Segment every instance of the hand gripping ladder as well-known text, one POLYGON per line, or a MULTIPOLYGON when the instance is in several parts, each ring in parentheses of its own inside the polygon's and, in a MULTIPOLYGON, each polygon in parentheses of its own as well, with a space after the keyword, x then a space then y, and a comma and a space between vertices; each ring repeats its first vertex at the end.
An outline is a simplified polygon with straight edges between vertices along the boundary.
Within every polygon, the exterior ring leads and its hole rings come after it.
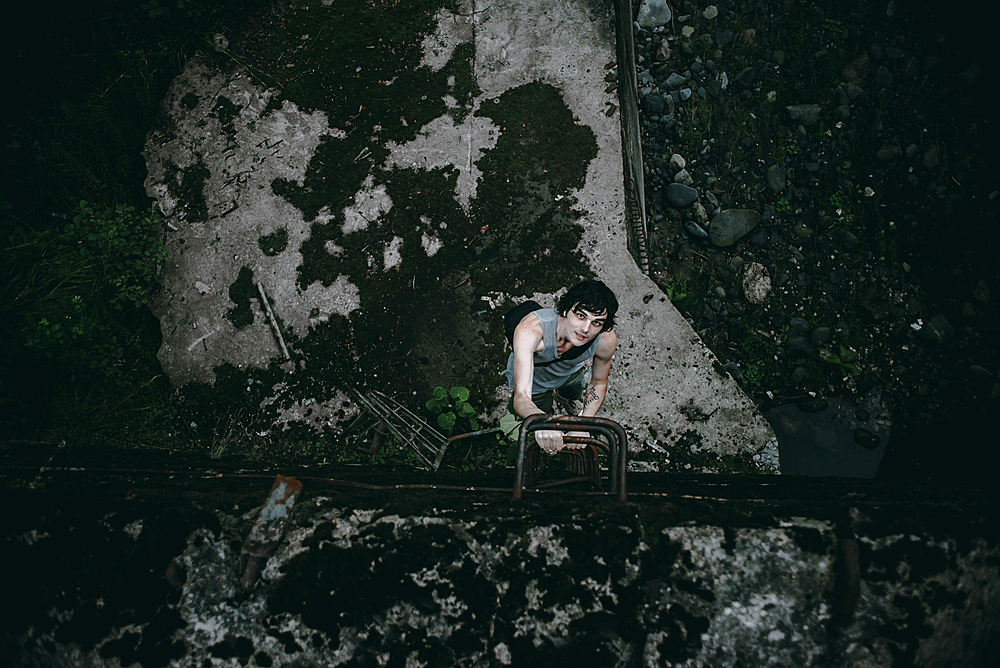
POLYGON ((623 428, 616 422, 606 418, 575 416, 552 416, 541 414, 527 417, 522 425, 519 440, 513 498, 520 499, 525 486, 541 489, 583 481, 591 481, 602 492, 598 452, 602 451, 608 455, 612 492, 621 502, 626 499, 625 477, 627 450, 627 438, 623 428), (588 437, 568 436, 564 437, 566 443, 585 444, 581 449, 563 449, 559 454, 569 457, 571 469, 579 475, 533 484, 543 453, 533 438, 529 443, 528 434, 540 430, 557 430, 565 432, 587 432, 588 437))

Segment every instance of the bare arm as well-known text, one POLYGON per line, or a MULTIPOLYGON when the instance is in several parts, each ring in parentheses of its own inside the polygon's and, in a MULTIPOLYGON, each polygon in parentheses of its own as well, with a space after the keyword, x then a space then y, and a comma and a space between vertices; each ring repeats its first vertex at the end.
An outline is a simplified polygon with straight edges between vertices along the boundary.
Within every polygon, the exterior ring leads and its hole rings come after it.
POLYGON ((602 333, 593 359, 591 377, 591 381, 583 397, 583 409, 580 415, 590 417, 595 416, 605 399, 607 390, 612 358, 617 346, 617 334, 612 330, 602 333))
POLYGON ((514 358, 513 369, 514 391, 513 402, 514 412, 522 419, 535 414, 543 412, 532 402, 533 373, 534 371, 533 360, 535 352, 539 351, 543 345, 542 325, 535 314, 528 314, 515 329, 513 340, 514 358))

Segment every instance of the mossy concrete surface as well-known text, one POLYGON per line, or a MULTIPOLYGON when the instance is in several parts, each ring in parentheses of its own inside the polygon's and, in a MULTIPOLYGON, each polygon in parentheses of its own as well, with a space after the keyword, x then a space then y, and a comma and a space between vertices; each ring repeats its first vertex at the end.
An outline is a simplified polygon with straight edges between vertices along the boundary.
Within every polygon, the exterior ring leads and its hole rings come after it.
POLYGON ((508 394, 499 374, 507 360, 501 314, 524 297, 552 304, 561 290, 590 275, 604 280, 620 297, 619 344, 603 414, 626 425, 638 460, 655 451, 703 465, 731 455, 754 456, 757 470, 776 470, 776 444, 767 424, 653 282, 641 273, 626 248, 620 126, 608 84, 617 72, 610 4, 602 1, 408 2, 299 2, 281 17, 277 31, 257 50, 267 72, 195 57, 174 83, 164 103, 169 121, 149 137, 147 190, 165 214, 172 258, 154 311, 162 323, 161 362, 176 387, 198 386, 199 397, 223 391, 216 379, 224 372, 228 388, 244 387, 225 402, 279 428, 319 430, 336 435, 354 411, 344 391, 349 387, 380 390, 418 410, 436 386, 467 385, 487 422, 501 413, 508 394), (255 287, 261 282, 290 355, 286 361, 255 287))
POLYGON ((529 493, 522 502, 489 488, 508 481, 502 471, 479 475, 439 474, 436 488, 420 484, 428 474, 413 471, 379 475, 357 467, 283 471, 304 483, 280 540, 252 592, 238 585, 247 563, 241 556, 275 476, 244 465, 163 453, 141 453, 128 471, 96 460, 85 461, 33 448, 26 455, 36 463, 8 476, 1 501, 11 509, 0 521, 10 579, 0 636, 2 665, 147 666, 536 666, 981 666, 996 665, 1000 620, 996 499, 973 490, 914 484, 865 484, 829 478, 636 474, 629 503, 575 493, 529 493))

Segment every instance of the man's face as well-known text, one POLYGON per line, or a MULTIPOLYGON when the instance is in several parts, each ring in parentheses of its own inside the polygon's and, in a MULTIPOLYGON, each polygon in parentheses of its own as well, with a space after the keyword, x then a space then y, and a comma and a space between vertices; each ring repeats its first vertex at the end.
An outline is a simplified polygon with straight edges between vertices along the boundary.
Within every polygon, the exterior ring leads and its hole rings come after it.
POLYGON ((566 318, 567 339, 575 346, 582 346, 587 344, 597 336, 603 329, 606 318, 606 313, 596 314, 574 305, 567 313, 566 318))

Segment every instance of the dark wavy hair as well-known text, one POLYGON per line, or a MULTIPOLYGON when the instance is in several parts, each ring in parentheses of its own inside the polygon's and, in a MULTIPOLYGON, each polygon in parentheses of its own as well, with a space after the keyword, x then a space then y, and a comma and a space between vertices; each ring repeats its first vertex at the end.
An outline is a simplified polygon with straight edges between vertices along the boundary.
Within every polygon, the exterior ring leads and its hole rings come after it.
POLYGON ((603 282, 596 280, 586 280, 571 288, 557 301, 557 312, 564 317, 568 311, 574 308, 579 308, 597 315, 605 315, 605 322, 602 331, 609 331, 613 329, 616 313, 619 307, 618 301, 614 293, 603 282))

